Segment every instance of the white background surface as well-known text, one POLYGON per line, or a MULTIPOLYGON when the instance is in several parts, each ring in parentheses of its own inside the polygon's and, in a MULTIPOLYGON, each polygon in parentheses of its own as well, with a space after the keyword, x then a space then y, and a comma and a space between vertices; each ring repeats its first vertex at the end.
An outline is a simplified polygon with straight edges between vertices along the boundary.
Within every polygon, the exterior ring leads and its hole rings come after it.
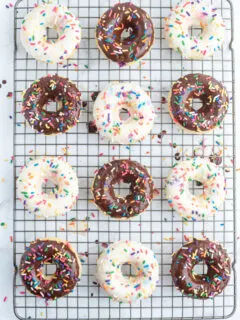
MULTIPOLYGON (((12 92, 13 88, 13 14, 14 12, 13 7, 8 9, 4 6, 10 4, 10 1, 0 0, 0 76, 0 84, 2 80, 6 80, 8 84, 2 85, 0 92, 0 181, 0 223, 4 222, 5 226, 0 226, 0 319, 9 320, 14 319, 12 303, 12 279, 13 275, 12 252, 13 245, 10 239, 12 235, 12 220, 13 178, 13 166, 11 162, 11 158, 13 154, 12 141, 13 120, 10 118, 13 113, 13 99, 6 97, 8 92, 12 92)), ((239 0, 232 0, 234 7, 235 41, 234 40, 235 58, 235 73, 236 83, 235 87, 236 93, 235 102, 236 115, 237 123, 236 121, 237 134, 240 124, 240 115, 238 103, 240 100, 240 26, 239 12, 240 6, 239 0)), ((237 154, 237 163, 236 168, 240 167, 240 140, 237 136, 236 156, 237 154)), ((235 320, 240 319, 240 307, 231 319, 235 320)), ((237 174, 237 186, 240 186, 240 171, 237 174)), ((238 244, 237 255, 237 260, 240 260, 240 247, 238 244)), ((237 209, 236 217, 240 214, 239 207, 240 202, 238 200, 237 205, 237 209)), ((240 295, 240 278, 238 275, 238 292, 240 295)), ((236 237, 240 237, 240 222, 239 225, 236 237)), ((237 273, 240 274, 240 262, 237 265, 237 273)), ((240 195, 240 187, 238 190, 237 199, 240 195)))

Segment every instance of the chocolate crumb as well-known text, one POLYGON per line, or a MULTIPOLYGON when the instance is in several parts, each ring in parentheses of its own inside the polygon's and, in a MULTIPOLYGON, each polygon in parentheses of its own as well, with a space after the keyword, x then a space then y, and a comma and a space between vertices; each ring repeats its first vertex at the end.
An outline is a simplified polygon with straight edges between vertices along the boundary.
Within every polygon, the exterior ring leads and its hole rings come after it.
POLYGON ((99 95, 100 91, 96 91, 92 93, 91 96, 93 102, 96 100, 98 95, 99 95))
POLYGON ((211 162, 216 164, 217 165, 221 165, 222 161, 222 157, 220 157, 215 154, 211 155, 209 159, 210 159, 211 162))
POLYGON ((89 133, 97 133, 97 129, 96 125, 94 121, 90 121, 88 124, 88 129, 89 133))
POLYGON ((166 136, 167 132, 166 130, 162 130, 161 133, 158 134, 158 138, 161 139, 165 134, 166 136))
POLYGON ((13 94, 12 92, 8 92, 7 95, 8 98, 12 98, 13 94))
POLYGON ((179 152, 178 151, 175 155, 175 160, 179 161, 181 158, 181 156, 179 152))
POLYGON ((167 102, 167 99, 164 97, 161 98, 161 103, 164 104, 168 103, 167 102))

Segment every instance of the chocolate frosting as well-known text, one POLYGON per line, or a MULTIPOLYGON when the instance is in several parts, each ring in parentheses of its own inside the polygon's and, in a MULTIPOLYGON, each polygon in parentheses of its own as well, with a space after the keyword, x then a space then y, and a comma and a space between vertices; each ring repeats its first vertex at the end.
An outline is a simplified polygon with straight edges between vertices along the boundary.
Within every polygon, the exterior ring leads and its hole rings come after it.
POLYGON ((19 272, 23 283, 29 292, 47 300, 54 300, 68 294, 72 291, 79 279, 81 267, 78 257, 74 249, 70 245, 69 243, 58 240, 38 239, 36 241, 32 242, 23 255, 20 263, 19 272), (43 270, 43 264, 56 264, 56 272, 51 276, 44 275, 43 270))
POLYGON ((221 124, 228 110, 229 104, 229 100, 227 92, 224 86, 218 81, 211 76, 200 74, 190 74, 180 78, 178 81, 173 84, 169 105, 170 112, 173 120, 187 130, 198 132, 205 132, 213 129, 221 124), (194 110, 192 106, 192 99, 200 99, 203 105, 198 111, 194 110))
POLYGON ((150 50, 154 40, 154 29, 152 21, 148 14, 142 9, 129 2, 124 3, 118 3, 104 13, 100 19, 96 29, 96 37, 98 45, 107 58, 118 63, 121 66, 131 63, 140 59, 150 50), (121 36, 124 30, 128 30, 131 34, 126 38, 122 38, 121 36))
POLYGON ((47 135, 62 133, 67 131, 76 124, 80 115, 81 104, 82 104, 80 92, 74 84, 67 79, 56 75, 48 75, 37 80, 28 88, 24 95, 22 106, 22 113, 31 127, 39 133, 47 135), (60 109, 55 112, 50 112, 45 109, 49 101, 57 101, 60 105, 60 109))
POLYGON ((212 298, 222 292, 229 282, 231 270, 231 264, 230 259, 225 249, 218 243, 205 239, 194 239, 192 242, 186 243, 183 247, 173 254, 171 270, 173 281, 178 290, 179 290, 185 295, 192 298, 201 299, 205 299, 212 298), (202 275, 197 274, 193 272, 194 267, 202 261, 205 262, 208 269, 206 274, 202 275))
POLYGON ((146 210, 153 197, 154 189, 153 181, 146 168, 137 162, 129 160, 114 160, 100 168, 94 179, 92 190, 96 205, 106 214, 114 218, 121 219, 128 219, 136 216, 146 210), (114 185, 122 182, 130 184, 130 194, 125 197, 117 196, 114 190, 114 185))

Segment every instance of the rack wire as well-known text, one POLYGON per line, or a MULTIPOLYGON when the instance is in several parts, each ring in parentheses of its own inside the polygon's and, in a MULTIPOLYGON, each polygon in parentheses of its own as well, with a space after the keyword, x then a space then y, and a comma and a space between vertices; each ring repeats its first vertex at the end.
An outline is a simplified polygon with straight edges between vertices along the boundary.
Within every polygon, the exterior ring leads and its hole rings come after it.
MULTIPOLYGON (((153 48, 143 61, 133 66, 121 68, 106 59, 96 47, 94 31, 97 20, 116 1, 104 0, 62 0, 61 3, 66 5, 80 20, 82 27, 82 36, 81 47, 74 58, 69 60, 64 66, 49 65, 36 61, 27 54, 21 45, 19 38, 20 25, 23 18, 34 6, 34 0, 18 0, 15 9, 15 57, 14 61, 15 95, 15 125, 14 140, 15 158, 14 175, 16 181, 20 168, 31 158, 46 155, 63 156, 76 170, 79 180, 79 198, 75 208, 67 216, 47 219, 40 218, 28 213, 16 197, 15 190, 14 227, 14 265, 16 270, 14 280, 14 308, 16 316, 20 319, 147 319, 162 318, 166 319, 227 318, 234 312, 236 304, 236 283, 234 270, 230 282, 224 293, 212 300, 202 301, 185 298, 174 288, 169 271, 172 253, 181 246, 188 238, 205 236, 224 244, 235 265, 235 204, 234 200, 235 184, 234 149, 234 112, 232 104, 222 127, 207 135, 195 135, 183 133, 172 121, 169 115, 166 100, 172 82, 184 74, 196 72, 206 73, 223 82, 232 98, 234 86, 233 52, 231 48, 233 36, 231 3, 226 0, 213 0, 214 4, 221 12, 227 26, 227 38, 223 51, 217 53, 211 58, 201 61, 193 61, 183 60, 179 54, 172 51, 163 37, 164 18, 168 15, 171 7, 176 4, 177 0, 137 0, 133 2, 142 7, 150 14, 155 26, 156 38, 153 48), (92 119, 92 102, 91 94, 102 89, 111 81, 137 81, 142 88, 149 92, 157 114, 153 131, 145 141, 138 145, 126 146, 112 145, 102 140, 98 134, 88 132, 88 124, 92 119), (173 164, 178 160, 180 154, 181 160, 188 156, 198 155, 208 157, 212 154, 218 154, 226 177, 228 194, 222 212, 204 222, 183 221, 178 214, 170 209, 165 198, 164 189, 164 180, 173 164), (139 241, 150 247, 155 253, 160 265, 160 280, 156 290, 151 298, 131 305, 121 304, 112 301, 97 284, 95 277, 97 257, 106 245, 120 239, 127 239, 139 241), (83 266, 82 279, 74 292, 55 302, 49 302, 47 306, 44 301, 26 292, 18 274, 18 267, 21 256, 29 243, 39 237, 57 237, 68 240, 78 250, 83 266), (90 188, 95 170, 113 158, 130 158, 140 162, 148 167, 160 193, 153 201, 148 211, 131 221, 116 221, 101 214, 92 202, 90 188), (22 91, 30 86, 31 82, 47 74, 57 73, 70 78, 81 91, 86 105, 82 111, 79 124, 66 134, 48 137, 37 134, 27 126, 20 112, 22 91)), ((191 187, 196 194, 202 188, 194 183, 191 187)))

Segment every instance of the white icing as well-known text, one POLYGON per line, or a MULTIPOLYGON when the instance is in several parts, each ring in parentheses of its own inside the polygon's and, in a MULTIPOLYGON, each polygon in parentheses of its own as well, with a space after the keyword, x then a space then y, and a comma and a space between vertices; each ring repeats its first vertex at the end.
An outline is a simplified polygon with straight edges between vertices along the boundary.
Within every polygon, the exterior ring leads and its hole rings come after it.
POLYGON ((48 63, 60 63, 72 56, 79 44, 81 39, 81 27, 79 22, 75 16, 65 7, 60 5, 44 4, 34 8, 34 9, 27 14, 22 23, 20 34, 21 41, 24 47, 29 54, 36 59, 48 63), (58 39, 54 41, 48 41, 47 36, 47 28, 51 28, 56 30, 58 34, 58 39))
POLYGON ((40 216, 49 217, 62 215, 70 211, 75 203, 78 195, 78 180, 75 172, 69 164, 60 158, 52 157, 45 157, 29 161, 27 165, 23 167, 17 181, 17 193, 18 197, 27 210, 40 216), (59 188, 57 189, 51 190, 49 194, 45 193, 42 188, 42 184, 46 183, 48 180, 55 184, 59 188))
POLYGON ((220 50, 224 41, 225 33, 225 25, 221 16, 217 10, 209 4, 209 2, 205 0, 194 0, 190 1, 186 0, 187 1, 180 1, 177 6, 173 8, 168 18, 166 18, 165 29, 165 38, 168 40, 170 48, 181 52, 182 56, 187 59, 203 59, 212 56, 216 51, 220 50), (189 28, 193 26, 197 26, 202 28, 201 35, 197 37, 189 35, 189 28))
POLYGON ((150 132, 153 126, 155 114, 150 98, 145 91, 143 91, 136 83, 110 83, 106 89, 99 93, 94 105, 93 115, 98 129, 101 135, 108 140, 113 143, 125 144, 136 143, 143 140, 150 132), (120 119, 120 109, 127 109, 130 117, 125 121, 120 119))
POLYGON ((223 174, 223 170, 213 163, 212 163, 207 159, 198 157, 190 159, 178 163, 175 167, 172 168, 166 180, 166 197, 170 206, 180 214, 184 218, 195 220, 201 220, 213 215, 219 211, 225 199, 226 194, 225 183, 225 179, 223 174), (198 196, 191 193, 189 189, 189 183, 194 180, 202 183, 204 189, 202 194, 198 196))
POLYGON ((97 262, 97 274, 96 276, 100 285, 114 300, 125 303, 133 303, 133 302, 141 299, 145 299, 152 295, 158 282, 159 276, 159 267, 155 256, 152 250, 137 242, 125 240, 122 240, 114 243, 107 248, 100 256, 97 262), (136 276, 124 276, 121 270, 122 264, 131 264, 132 268, 135 272, 136 276))

